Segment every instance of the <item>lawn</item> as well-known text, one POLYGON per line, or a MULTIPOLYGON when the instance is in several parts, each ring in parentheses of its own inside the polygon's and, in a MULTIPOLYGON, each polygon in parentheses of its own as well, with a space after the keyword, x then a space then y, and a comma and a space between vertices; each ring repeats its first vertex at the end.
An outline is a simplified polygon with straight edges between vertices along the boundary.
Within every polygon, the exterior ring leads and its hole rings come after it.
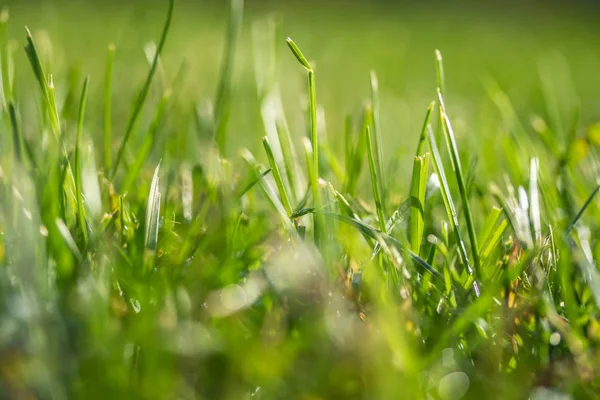
POLYGON ((595 5, 526 2, 489 5, 473 2, 413 4, 398 2, 195 2, 180 0, 116 2, 12 0, 0 15, 0 356, 0 398, 21 399, 332 399, 595 398, 600 396, 600 303, 598 177, 600 134, 600 57, 594 44, 600 41, 595 5))

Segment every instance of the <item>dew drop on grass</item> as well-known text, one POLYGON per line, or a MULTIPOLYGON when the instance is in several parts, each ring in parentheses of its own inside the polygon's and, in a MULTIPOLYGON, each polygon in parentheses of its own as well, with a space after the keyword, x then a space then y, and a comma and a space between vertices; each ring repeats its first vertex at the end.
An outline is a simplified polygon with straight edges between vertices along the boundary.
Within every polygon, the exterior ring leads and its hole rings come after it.
POLYGON ((246 293, 242 287, 236 284, 232 284, 227 286, 221 290, 220 295, 220 299, 223 307, 230 311, 236 311, 240 309, 245 306, 246 302, 246 293))
POLYGON ((552 346, 556 346, 560 343, 561 339, 561 335, 557 332, 555 332, 551 334, 550 339, 550 343, 552 346))
POLYGON ((460 399, 467 393, 469 386, 469 379, 467 375, 463 372, 453 372, 446 375, 440 379, 438 386, 438 394, 442 400, 456 400, 460 399))

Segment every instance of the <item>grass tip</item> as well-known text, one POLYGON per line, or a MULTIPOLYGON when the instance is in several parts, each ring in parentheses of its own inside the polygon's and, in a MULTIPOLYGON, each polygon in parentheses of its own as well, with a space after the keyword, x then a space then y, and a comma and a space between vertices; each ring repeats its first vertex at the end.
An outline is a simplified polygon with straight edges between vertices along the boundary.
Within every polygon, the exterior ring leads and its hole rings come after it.
POLYGON ((116 51, 116 47, 114 43, 110 43, 108 46, 108 51, 111 52, 111 53, 116 51))
POLYGON ((370 74, 371 84, 373 89, 378 89, 378 79, 375 71, 371 69, 370 74))
POLYGON ((435 53, 436 60, 441 61, 442 61, 442 55, 439 49, 437 49, 436 48, 435 53))
POLYGON ((312 71, 312 67, 299 48, 295 43, 289 36, 286 40, 286 42, 288 46, 297 59, 308 71, 312 71))

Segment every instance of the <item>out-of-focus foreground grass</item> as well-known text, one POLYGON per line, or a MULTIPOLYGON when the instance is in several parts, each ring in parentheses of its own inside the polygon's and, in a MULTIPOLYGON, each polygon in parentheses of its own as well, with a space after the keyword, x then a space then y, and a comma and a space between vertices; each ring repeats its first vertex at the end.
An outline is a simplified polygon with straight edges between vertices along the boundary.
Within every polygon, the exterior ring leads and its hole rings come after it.
POLYGON ((598 269, 597 147, 600 143, 600 55, 595 46, 600 40, 593 7, 525 3, 500 6, 469 2, 420 5, 389 2, 246 2, 176 2, 170 18, 171 2, 12 1, 0 21, 1 118, 0 159, 0 398, 369 399, 416 398, 593 398, 600 388, 600 276, 598 269))

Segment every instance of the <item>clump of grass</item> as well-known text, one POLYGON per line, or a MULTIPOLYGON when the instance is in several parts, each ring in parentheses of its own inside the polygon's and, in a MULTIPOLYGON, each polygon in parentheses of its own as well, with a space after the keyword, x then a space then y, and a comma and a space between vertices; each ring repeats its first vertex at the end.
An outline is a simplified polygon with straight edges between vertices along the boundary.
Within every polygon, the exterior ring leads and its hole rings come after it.
MULTIPOLYGON (((264 153, 243 149, 240 156, 230 157, 227 151, 240 133, 228 128, 235 92, 233 75, 244 3, 232 0, 223 62, 207 142, 200 139, 205 120, 180 110, 194 108, 197 101, 178 96, 186 76, 182 72, 169 82, 168 59, 161 59, 161 91, 154 91, 153 80, 172 23, 175 1, 169 0, 165 25, 144 83, 126 121, 114 121, 113 100, 121 88, 113 87, 114 47, 109 47, 101 98, 83 80, 78 115, 62 112, 50 70, 39 55, 32 32, 26 31, 25 50, 32 71, 28 85, 14 86, 7 34, 8 13, 0 12, 0 44, 3 124, 8 131, 0 146, 0 351, 0 397, 7 398, 319 398, 541 398, 545 396, 593 397, 600 387, 600 276, 597 270, 597 183, 588 172, 597 169, 596 157, 575 157, 575 144, 552 144, 527 128, 503 91, 490 83, 487 88, 505 124, 514 131, 491 152, 482 141, 465 142, 452 126, 454 111, 445 101, 451 97, 439 51, 435 55, 437 86, 420 131, 413 134, 418 150, 409 156, 413 170, 399 175, 390 168, 404 156, 387 150, 385 142, 395 127, 382 128, 383 96, 374 72, 360 114, 347 117, 342 146, 332 146, 320 136, 314 67, 290 38, 286 43, 306 73, 308 137, 286 122, 276 80, 278 62, 261 44, 276 38, 284 46, 273 25, 254 27, 258 88, 264 153), (494 169, 484 174, 472 160, 483 151, 494 169), (94 135, 89 114, 101 116, 101 135, 94 135), (295 161, 300 141, 306 164, 295 161), (103 154, 101 165, 95 166, 94 153, 103 154), (142 112, 143 107, 155 107, 150 116, 142 112), (135 156, 125 149, 136 142, 135 156), (124 124, 124 133, 112 128, 124 124), (113 142, 119 144, 113 159, 113 142)), ((577 117, 569 137, 593 155, 593 138, 580 139, 577 117)), ((550 115, 559 121, 554 105, 550 115)))

